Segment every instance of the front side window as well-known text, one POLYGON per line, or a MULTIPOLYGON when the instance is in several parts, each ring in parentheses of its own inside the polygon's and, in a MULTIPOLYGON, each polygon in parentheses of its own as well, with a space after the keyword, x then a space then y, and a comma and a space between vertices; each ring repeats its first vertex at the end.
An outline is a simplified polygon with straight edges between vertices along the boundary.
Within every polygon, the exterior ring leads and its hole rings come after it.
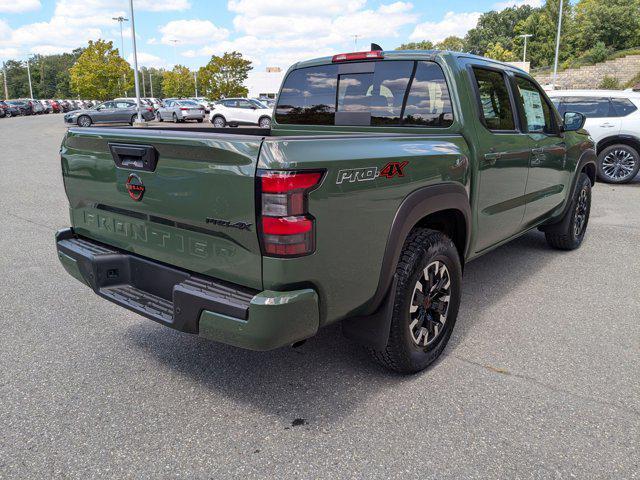
POLYGON ((549 105, 537 87, 529 80, 516 75, 515 79, 517 87, 518 98, 518 102, 523 113, 523 130, 528 133, 541 133, 550 134, 554 133, 553 123, 551 109, 549 105))
POLYGON ((515 121, 505 78, 502 72, 473 67, 473 69, 481 106, 481 111, 484 122, 486 126, 489 130, 501 131, 508 131, 515 130, 515 121))
POLYGON ((611 116, 610 102, 608 98, 569 97, 565 97, 562 103, 562 107, 563 113, 568 111, 580 113, 584 115, 588 118, 603 118, 611 116))
POLYGON ((623 117, 628 115, 636 111, 637 107, 629 99, 623 98, 612 98, 611 101, 612 106, 615 113, 615 116, 619 117, 623 117))

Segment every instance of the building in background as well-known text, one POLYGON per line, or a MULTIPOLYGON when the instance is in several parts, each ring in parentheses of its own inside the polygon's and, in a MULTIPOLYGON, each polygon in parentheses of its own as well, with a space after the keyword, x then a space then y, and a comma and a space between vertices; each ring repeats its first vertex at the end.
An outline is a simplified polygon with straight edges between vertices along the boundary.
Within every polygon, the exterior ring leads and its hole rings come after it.
POLYGON ((268 98, 275 99, 279 91, 285 72, 279 67, 268 67, 263 71, 253 71, 249 73, 245 85, 248 89, 248 98, 268 98))

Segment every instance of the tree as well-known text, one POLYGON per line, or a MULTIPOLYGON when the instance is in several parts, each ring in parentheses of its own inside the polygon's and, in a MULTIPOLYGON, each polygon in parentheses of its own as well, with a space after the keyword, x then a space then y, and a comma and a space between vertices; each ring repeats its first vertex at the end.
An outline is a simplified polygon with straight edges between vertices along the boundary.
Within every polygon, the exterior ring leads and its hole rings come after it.
MULTIPOLYGON (((547 0, 544 6, 533 11, 531 15, 516 26, 514 35, 527 33, 534 35, 528 40, 527 59, 534 66, 547 66, 552 65, 554 60, 560 0, 547 0)), ((572 7, 570 2, 564 1, 561 38, 560 61, 573 57, 575 53, 573 27, 575 23, 572 16, 572 7)))
POLYGON ((102 40, 90 41, 87 47, 82 53, 75 64, 70 70, 70 85, 73 92, 77 93, 80 97, 104 100, 118 96, 131 87, 132 71, 128 63, 120 57, 117 50, 113 48, 113 43, 102 40))
POLYGON ((487 51, 485 52, 485 56, 495 60, 507 62, 511 62, 516 60, 516 56, 513 51, 504 48, 500 42, 489 45, 487 51))
POLYGON ((181 65, 177 65, 170 71, 164 71, 162 74, 162 80, 163 96, 168 97, 184 98, 194 96, 195 92, 195 86, 193 73, 191 71, 188 67, 181 65))
POLYGON ((251 62, 243 58, 241 53, 235 51, 230 53, 225 52, 222 57, 216 56, 212 56, 208 64, 200 69, 198 73, 198 80, 206 96, 212 99, 217 99, 235 96, 245 96, 249 93, 247 89, 243 84, 248 76, 248 72, 252 69, 251 62))
POLYGON ((446 50, 460 52, 464 52, 465 44, 463 39, 459 37, 455 36, 449 36, 442 41, 436 45, 436 48, 440 50, 446 50))
POLYGON ((625 49, 637 46, 640 40, 640 0, 580 0, 575 7, 575 38, 577 50, 583 51, 594 45, 598 41, 615 50, 625 49))
POLYGON ((468 31, 465 37, 465 45, 464 50, 479 55, 485 55, 490 46, 500 43, 503 48, 512 51, 515 49, 514 42, 515 33, 514 32, 516 25, 530 17, 534 9, 529 6, 526 5, 518 7, 510 7, 500 11, 490 11, 480 16, 476 27, 468 31))
POLYGON ((434 44, 428 40, 424 40, 419 42, 412 42, 400 45, 396 50, 434 50, 434 44))

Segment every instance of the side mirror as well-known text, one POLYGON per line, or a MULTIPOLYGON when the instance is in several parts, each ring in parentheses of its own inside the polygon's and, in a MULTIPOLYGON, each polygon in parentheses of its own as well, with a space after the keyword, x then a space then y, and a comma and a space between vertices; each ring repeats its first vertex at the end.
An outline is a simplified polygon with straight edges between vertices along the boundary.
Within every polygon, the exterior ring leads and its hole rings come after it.
POLYGON ((576 112, 566 112, 564 115, 564 122, 563 131, 576 131, 582 129, 585 123, 586 118, 583 114, 576 112))

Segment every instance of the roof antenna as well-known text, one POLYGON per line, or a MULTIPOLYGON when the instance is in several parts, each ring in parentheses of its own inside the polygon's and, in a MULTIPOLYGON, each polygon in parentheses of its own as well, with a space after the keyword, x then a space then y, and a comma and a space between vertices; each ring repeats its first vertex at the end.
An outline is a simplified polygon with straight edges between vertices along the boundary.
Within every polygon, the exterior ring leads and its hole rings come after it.
POLYGON ((371 43, 371 46, 370 51, 381 51, 383 50, 382 47, 375 43, 371 43))

